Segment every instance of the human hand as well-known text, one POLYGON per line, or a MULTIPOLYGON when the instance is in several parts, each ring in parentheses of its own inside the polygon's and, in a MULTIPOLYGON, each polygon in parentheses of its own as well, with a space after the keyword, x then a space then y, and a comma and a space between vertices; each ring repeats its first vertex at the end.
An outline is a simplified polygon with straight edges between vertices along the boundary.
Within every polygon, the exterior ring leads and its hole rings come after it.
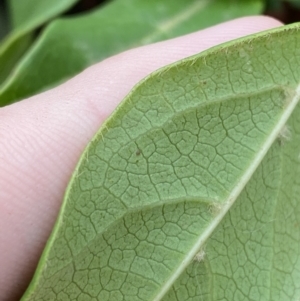
POLYGON ((145 76, 158 68, 226 41, 281 25, 278 21, 265 17, 248 17, 221 24, 192 34, 128 51, 108 59, 91 67, 59 87, 10 106, 0 109, 0 252, 0 301, 11 301, 19 299, 29 283, 58 213, 66 186, 83 149, 104 121, 135 84, 145 76))

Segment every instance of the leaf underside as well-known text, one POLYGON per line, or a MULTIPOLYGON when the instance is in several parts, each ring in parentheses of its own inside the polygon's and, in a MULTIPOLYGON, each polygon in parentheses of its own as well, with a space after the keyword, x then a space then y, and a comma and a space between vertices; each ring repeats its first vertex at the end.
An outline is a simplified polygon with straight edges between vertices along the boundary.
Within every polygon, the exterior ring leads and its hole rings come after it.
POLYGON ((99 300, 162 301, 238 300, 300 300, 300 165, 300 108, 297 104, 300 96, 300 52, 299 25, 292 25, 251 36, 225 44, 156 71, 137 85, 105 123, 86 149, 68 187, 58 220, 46 247, 33 280, 22 300, 99 300))

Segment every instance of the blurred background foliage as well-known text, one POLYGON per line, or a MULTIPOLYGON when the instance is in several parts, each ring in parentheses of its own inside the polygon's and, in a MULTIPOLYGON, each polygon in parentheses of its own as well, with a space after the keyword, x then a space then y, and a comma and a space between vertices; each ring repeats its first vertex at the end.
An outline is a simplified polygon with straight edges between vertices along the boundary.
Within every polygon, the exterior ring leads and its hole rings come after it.
POLYGON ((63 82, 89 66, 119 52, 138 46, 174 37, 201 29, 222 22, 247 15, 262 14, 272 16, 287 24, 300 21, 300 0, 152 0, 16 0, 0 0, 0 106, 4 106, 51 88, 63 82))

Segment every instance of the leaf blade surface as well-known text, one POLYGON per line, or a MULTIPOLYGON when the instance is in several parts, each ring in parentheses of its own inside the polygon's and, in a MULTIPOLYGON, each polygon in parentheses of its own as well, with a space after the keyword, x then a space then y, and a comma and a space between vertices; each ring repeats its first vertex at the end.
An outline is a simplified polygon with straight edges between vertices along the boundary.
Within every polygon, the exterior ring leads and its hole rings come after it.
MULTIPOLYGON (((69 185, 58 221, 46 248, 34 279, 23 300, 39 300, 47 296, 61 300, 68 298, 79 300, 92 297, 96 300, 170 300, 193 300, 200 296, 210 299, 240 297, 246 294, 253 300, 272 295, 282 279, 291 280, 280 268, 280 256, 290 255, 296 265, 291 269, 293 280, 298 278, 299 217, 294 214, 291 224, 287 225, 286 232, 293 236, 293 248, 281 243, 280 225, 284 217, 275 217, 282 212, 276 205, 285 206, 283 195, 288 186, 277 187, 281 180, 298 174, 297 150, 290 143, 300 144, 297 134, 300 68, 299 24, 273 30, 225 44, 157 71, 136 86, 105 124, 86 149, 69 185), (267 268, 277 269, 267 276, 269 289, 261 290, 261 282, 253 283, 257 276, 254 268, 259 269, 261 281, 267 268), (292 140, 283 144, 278 138, 286 122, 292 127, 292 140), (201 248, 207 252, 207 260, 196 267, 191 262, 201 248), (273 263, 268 253, 270 247, 280 250, 273 263), (200 289, 199 280, 209 283, 210 292, 200 289), (264 229, 268 229, 265 247, 261 237, 264 229), (192 292, 186 293, 187 280, 193 278, 190 282, 192 292), (253 247, 260 242, 263 256, 253 247), (238 241, 243 242, 244 252, 239 251, 238 241), (247 263, 247 269, 241 270, 243 262, 247 263), (270 246, 273 237, 279 241, 270 246), (249 282, 244 283, 242 271, 249 282), (230 266, 235 266, 238 271, 231 271, 230 266), (230 289, 224 291, 227 281, 230 289), (230 249, 230 241, 235 242, 230 249)), ((294 280, 288 289, 281 294, 299 297, 299 287, 294 280)), ((296 187, 289 202, 299 211, 299 195, 296 187)), ((294 187, 294 180, 287 182, 294 187)))

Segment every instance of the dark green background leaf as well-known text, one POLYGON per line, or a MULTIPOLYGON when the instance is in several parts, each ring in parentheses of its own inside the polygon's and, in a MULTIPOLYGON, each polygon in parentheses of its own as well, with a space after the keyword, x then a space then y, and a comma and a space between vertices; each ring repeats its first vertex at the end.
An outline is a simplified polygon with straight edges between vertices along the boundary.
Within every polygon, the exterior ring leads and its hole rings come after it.
POLYGON ((218 0, 214 1, 208 0, 201 1, 197 0, 176 1, 172 0, 163 1, 157 0, 150 1, 146 0, 116 0, 100 9, 77 18, 67 18, 55 21, 46 29, 41 37, 23 59, 14 71, 12 75, 0 90, 0 105, 6 105, 12 102, 34 94, 47 88, 51 87, 76 74, 88 66, 114 54, 130 48, 170 38, 195 31, 220 22, 247 15, 260 13, 262 8, 262 1, 255 0, 247 1, 218 0))
POLYGON ((10 9, 13 29, 0 45, 0 85, 4 81, 11 72, 15 65, 32 43, 33 39, 32 31, 43 24, 67 9, 79 0, 53 0, 49 1, 41 0, 9 0, 10 9))
POLYGON ((53 0, 49 1, 41 0, 8 0, 10 11, 13 29, 16 30, 29 31, 34 29, 66 10, 80 0, 53 0))
POLYGON ((2 40, 4 36, 8 34, 10 26, 9 27, 9 23, 6 9, 5 5, 3 1, 0 1, 0 41, 2 40))

